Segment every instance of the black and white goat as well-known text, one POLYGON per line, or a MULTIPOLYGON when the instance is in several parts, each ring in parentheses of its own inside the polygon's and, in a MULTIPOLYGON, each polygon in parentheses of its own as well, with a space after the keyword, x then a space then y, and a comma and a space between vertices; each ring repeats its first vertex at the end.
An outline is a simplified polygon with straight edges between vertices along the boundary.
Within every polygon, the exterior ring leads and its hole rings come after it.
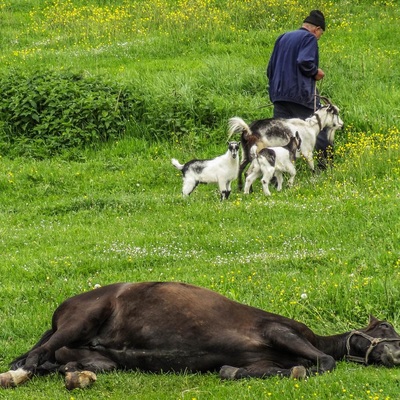
MULTIPOLYGON (((248 194, 253 183, 257 178, 261 177, 262 186, 265 195, 270 196, 269 184, 273 176, 275 176, 277 180, 277 189, 278 191, 282 190, 283 178, 283 173, 287 173, 291 176, 288 181, 288 186, 292 186, 296 175, 295 160, 296 162, 296 154, 301 146, 301 139, 297 130, 295 136, 292 137, 287 145, 276 147, 267 147, 260 150, 253 159, 248 171, 245 184, 244 193, 248 194)), ((254 147, 251 151, 255 151, 254 147)))
POLYGON ((182 171, 183 179, 183 185, 182 192, 183 196, 189 196, 199 183, 218 183, 221 196, 221 200, 228 199, 231 192, 231 182, 238 177, 239 165, 239 152, 240 142, 232 141, 228 143, 228 149, 226 153, 213 159, 201 160, 194 159, 184 164, 180 164, 179 161, 173 158, 171 161, 176 168, 182 171))
MULTIPOLYGON (((282 146, 287 144, 292 136, 298 131, 302 142, 300 150, 312 171, 314 171, 313 151, 315 146, 317 136, 322 129, 327 128, 335 131, 342 128, 343 122, 339 116, 339 108, 331 103, 328 99, 322 98, 330 104, 321 107, 309 118, 305 120, 299 118, 283 119, 269 119, 257 120, 248 125, 242 118, 234 117, 229 120, 229 137, 236 133, 241 133, 242 152, 243 154, 239 169, 238 182, 239 189, 242 189, 242 175, 244 170, 251 161, 250 149, 255 145, 260 149, 266 147, 282 146)), ((330 135, 330 140, 333 140, 334 135, 330 135)))

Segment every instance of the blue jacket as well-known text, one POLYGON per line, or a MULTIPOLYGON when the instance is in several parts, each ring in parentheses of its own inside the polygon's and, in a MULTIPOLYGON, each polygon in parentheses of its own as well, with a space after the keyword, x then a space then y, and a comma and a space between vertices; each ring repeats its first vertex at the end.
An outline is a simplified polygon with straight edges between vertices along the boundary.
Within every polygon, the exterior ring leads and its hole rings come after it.
POLYGON ((273 50, 267 69, 267 76, 269 80, 269 93, 270 99, 273 103, 277 101, 285 101, 297 103, 311 109, 314 109, 314 93, 316 82, 314 78, 318 71, 319 59, 319 54, 318 45, 316 37, 304 28, 285 33, 278 37, 273 50))

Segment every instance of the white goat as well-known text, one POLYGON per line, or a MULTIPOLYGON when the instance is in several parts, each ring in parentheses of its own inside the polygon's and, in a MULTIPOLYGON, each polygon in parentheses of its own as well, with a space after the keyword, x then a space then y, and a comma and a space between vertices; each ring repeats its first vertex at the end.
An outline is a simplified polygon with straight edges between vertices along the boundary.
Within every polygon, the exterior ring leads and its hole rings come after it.
POLYGON ((179 161, 173 158, 171 161, 176 168, 182 171, 183 179, 182 195, 189 196, 199 183, 218 183, 221 196, 221 200, 228 199, 231 192, 231 182, 237 178, 239 169, 239 151, 240 143, 232 141, 228 143, 228 149, 226 153, 213 159, 201 160, 192 160, 184 164, 180 164, 179 161))
MULTIPOLYGON (((287 144, 292 136, 298 131, 302 142, 301 151, 312 171, 314 171, 313 151, 315 146, 317 136, 322 129, 326 128, 330 128, 334 131, 343 127, 343 122, 339 116, 339 108, 324 98, 330 104, 320 107, 310 118, 303 120, 299 118, 283 119, 268 119, 258 120, 248 125, 240 117, 234 117, 229 120, 229 138, 235 133, 241 133, 241 140, 243 157, 239 168, 238 185, 240 190, 242 187, 242 174, 246 167, 252 160, 250 152, 251 147, 256 144, 259 149, 266 147, 282 146, 287 144)), ((330 135, 329 139, 333 140, 334 135, 330 135)))
POLYGON ((288 186, 292 186, 294 182, 296 171, 295 164, 297 151, 300 149, 301 143, 301 139, 298 132, 296 132, 296 136, 292 137, 287 145, 278 147, 268 147, 261 149, 253 160, 249 169, 245 184, 244 193, 248 194, 253 183, 257 178, 262 177, 261 180, 264 194, 268 196, 271 195, 269 188, 269 184, 273 176, 275 176, 277 180, 277 189, 278 191, 282 190, 283 177, 283 173, 287 173, 291 176, 288 182, 288 186))

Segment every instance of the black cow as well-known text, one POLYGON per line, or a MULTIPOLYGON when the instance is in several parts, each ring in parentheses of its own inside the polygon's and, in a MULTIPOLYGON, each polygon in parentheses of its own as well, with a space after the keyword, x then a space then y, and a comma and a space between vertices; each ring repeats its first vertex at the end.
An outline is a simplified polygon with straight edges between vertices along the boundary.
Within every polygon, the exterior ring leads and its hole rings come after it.
POLYGON ((390 367, 400 364, 400 337, 389 323, 371 316, 369 324, 366 328, 331 336, 320 336, 313 333, 306 325, 291 319, 238 303, 207 289, 181 283, 154 282, 150 283, 117 283, 87 292, 68 299, 59 306, 53 315, 52 326, 32 349, 12 362, 10 371, 0 375, 0 386, 5 387, 14 387, 33 376, 59 371, 66 375, 66 385, 68 389, 89 386, 96 378, 95 373, 119 369, 137 369, 154 372, 169 371, 218 371, 222 379, 237 379, 247 377, 263 378, 275 375, 303 378, 310 373, 332 371, 337 361, 346 358, 366 364, 380 364, 390 367))

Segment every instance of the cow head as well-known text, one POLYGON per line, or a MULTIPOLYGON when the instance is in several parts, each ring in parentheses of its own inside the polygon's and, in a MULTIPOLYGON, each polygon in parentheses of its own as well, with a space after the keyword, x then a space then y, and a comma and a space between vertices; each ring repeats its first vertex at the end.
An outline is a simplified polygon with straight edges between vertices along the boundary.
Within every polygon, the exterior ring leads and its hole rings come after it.
POLYGON ((359 362, 366 365, 371 364, 380 364, 389 367, 400 365, 400 337, 391 324, 386 321, 379 320, 373 316, 370 316, 369 325, 363 329, 350 332, 346 342, 347 352, 346 358, 351 361, 359 362))

